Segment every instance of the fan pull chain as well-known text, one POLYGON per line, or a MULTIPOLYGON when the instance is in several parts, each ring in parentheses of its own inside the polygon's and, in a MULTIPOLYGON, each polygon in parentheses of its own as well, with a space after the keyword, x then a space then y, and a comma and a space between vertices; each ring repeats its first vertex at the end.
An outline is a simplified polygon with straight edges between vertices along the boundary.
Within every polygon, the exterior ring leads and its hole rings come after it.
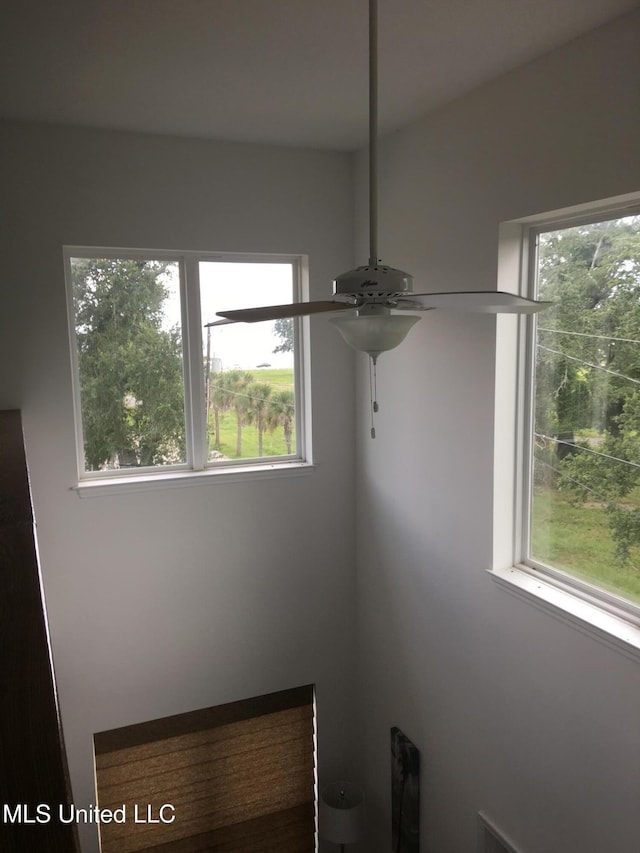
POLYGON ((379 410, 377 399, 377 357, 372 357, 373 369, 373 412, 377 413, 379 410))
POLYGON ((376 438, 374 423, 374 413, 378 413, 379 409, 377 398, 377 357, 373 356, 369 356, 369 379, 370 401, 371 423, 371 430, 370 432, 372 440, 376 438))

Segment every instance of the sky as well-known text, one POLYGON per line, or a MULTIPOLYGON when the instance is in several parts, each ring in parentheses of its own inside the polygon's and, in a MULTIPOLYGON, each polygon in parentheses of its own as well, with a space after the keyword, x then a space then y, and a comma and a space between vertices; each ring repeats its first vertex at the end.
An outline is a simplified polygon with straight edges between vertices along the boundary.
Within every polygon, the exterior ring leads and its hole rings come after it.
MULTIPOLYGON (((220 310, 245 308, 293 302, 293 269, 290 263, 255 263, 208 261, 200 261, 201 316, 203 327, 203 348, 206 353, 207 331, 203 325, 218 319, 216 312, 220 310)), ((221 359, 223 370, 238 367, 249 370, 265 364, 275 367, 293 367, 292 353, 272 353, 281 341, 273 331, 274 321, 248 324, 238 323, 211 328, 211 357, 221 359)), ((177 274, 166 281, 170 294, 165 304, 166 327, 180 322, 179 289, 177 274)))

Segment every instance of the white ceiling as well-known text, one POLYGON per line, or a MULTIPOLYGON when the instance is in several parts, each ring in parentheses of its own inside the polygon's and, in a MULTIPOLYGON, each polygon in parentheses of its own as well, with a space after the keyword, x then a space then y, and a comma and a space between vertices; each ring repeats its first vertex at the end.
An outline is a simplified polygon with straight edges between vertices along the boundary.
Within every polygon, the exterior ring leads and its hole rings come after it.
MULTIPOLYGON (((367 0, 162 0, 4 0, 0 38, 0 116, 232 140, 353 150, 367 141, 367 0)), ((379 0, 380 129, 387 132, 507 71, 637 6, 636 0, 379 0)))

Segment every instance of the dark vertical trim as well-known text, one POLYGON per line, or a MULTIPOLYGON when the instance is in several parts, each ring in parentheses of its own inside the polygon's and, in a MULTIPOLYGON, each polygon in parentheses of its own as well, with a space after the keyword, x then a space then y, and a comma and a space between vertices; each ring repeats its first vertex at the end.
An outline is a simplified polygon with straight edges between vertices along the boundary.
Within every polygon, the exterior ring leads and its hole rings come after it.
POLYGON ((63 750, 35 541, 31 500, 20 416, 18 411, 0 412, 0 850, 11 853, 71 853, 78 850, 75 828, 57 821, 59 805, 69 803, 66 758, 63 750), (17 805, 22 806, 20 821, 10 822, 4 810, 8 806, 15 820, 17 805), (37 805, 42 805, 39 823, 25 824, 25 818, 37 820, 37 805))

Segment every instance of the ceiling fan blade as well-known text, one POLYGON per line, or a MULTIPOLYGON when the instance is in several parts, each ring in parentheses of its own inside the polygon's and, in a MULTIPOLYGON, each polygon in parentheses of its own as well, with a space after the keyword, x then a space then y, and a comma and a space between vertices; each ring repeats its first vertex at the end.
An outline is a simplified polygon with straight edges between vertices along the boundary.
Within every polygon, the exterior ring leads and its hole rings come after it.
POLYGON ((424 294, 407 294, 406 304, 402 304, 404 300, 399 299, 396 307, 407 310, 425 310, 438 309, 458 312, 473 313, 535 313, 551 305, 552 303, 538 301, 502 291, 473 291, 471 292, 455 292, 424 294))
POLYGON ((329 300, 325 301, 304 302, 225 311, 217 311, 217 316, 224 317, 227 321, 249 323, 310 315, 318 313, 340 311, 354 308, 354 304, 338 301, 329 300))
POLYGON ((234 323, 236 321, 229 319, 222 319, 204 324, 204 328, 208 328, 213 327, 225 325, 234 323))

